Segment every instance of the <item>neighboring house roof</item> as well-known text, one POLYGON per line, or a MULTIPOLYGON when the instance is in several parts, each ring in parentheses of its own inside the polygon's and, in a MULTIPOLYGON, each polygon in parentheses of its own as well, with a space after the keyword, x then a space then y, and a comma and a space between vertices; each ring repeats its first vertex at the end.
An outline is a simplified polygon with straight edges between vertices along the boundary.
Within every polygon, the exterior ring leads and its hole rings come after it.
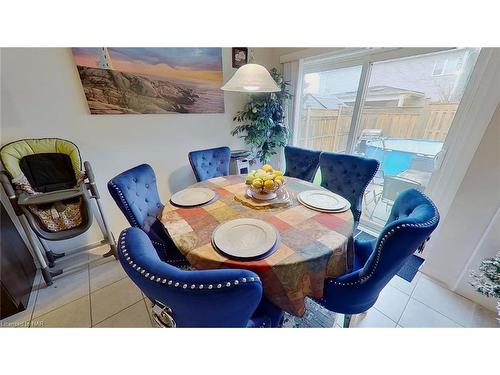
POLYGON ((328 96, 320 96, 313 94, 308 93, 304 97, 303 102, 305 107, 309 108, 322 109, 337 109, 340 105, 345 104, 334 95, 328 96))
MULTIPOLYGON (((304 106, 308 108, 325 109, 337 109, 340 105, 344 105, 355 101, 357 95, 357 91, 353 91, 349 92, 339 93, 327 95, 318 95, 309 93, 305 95, 303 100, 304 106)), ((366 101, 373 101, 396 100, 403 96, 407 97, 424 98, 425 94, 421 92, 394 87, 388 86, 374 86, 369 88, 366 97, 366 101)))
MULTIPOLYGON (((387 97, 389 99, 403 95, 407 96, 424 97, 426 95, 422 92, 389 86, 373 86, 368 89, 367 94, 367 100, 383 97, 387 97)), ((335 94, 336 97, 343 101, 351 101, 355 100, 358 91, 350 91, 352 92, 338 93, 335 94)))

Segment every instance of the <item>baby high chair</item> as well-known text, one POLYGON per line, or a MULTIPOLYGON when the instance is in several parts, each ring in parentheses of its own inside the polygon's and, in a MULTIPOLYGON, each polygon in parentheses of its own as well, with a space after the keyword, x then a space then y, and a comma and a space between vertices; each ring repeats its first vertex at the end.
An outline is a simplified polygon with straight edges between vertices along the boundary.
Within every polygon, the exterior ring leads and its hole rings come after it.
POLYGON ((0 171, 0 180, 16 215, 17 215, 30 243, 46 284, 51 286, 52 278, 70 270, 86 265, 92 261, 87 261, 67 268, 49 269, 55 267, 56 260, 67 255, 90 250, 109 243, 110 249, 104 256, 116 255, 115 241, 108 227, 99 202, 99 195, 90 163, 85 160, 83 169, 78 147, 70 141, 56 138, 44 138, 42 139, 23 139, 4 145, 0 150, 0 159, 5 170, 0 171), (94 214, 105 238, 96 244, 86 246, 64 253, 57 253, 50 250, 46 241, 58 241, 73 238, 86 232, 91 226, 94 214), (39 243, 44 251, 46 260, 40 248, 39 243), (90 200, 95 199, 95 206, 90 200))

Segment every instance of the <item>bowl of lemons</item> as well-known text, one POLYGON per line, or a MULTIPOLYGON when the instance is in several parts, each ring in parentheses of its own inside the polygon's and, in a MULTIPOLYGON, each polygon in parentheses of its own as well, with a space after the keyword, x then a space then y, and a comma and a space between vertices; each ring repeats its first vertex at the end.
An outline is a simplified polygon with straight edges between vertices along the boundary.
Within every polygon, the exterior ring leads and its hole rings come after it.
POLYGON ((285 178, 282 171, 276 170, 270 165, 266 164, 261 167, 260 169, 252 171, 246 176, 246 183, 249 187, 249 191, 248 194, 253 198, 260 200, 269 200, 277 197, 277 192, 282 189, 286 182, 285 178))

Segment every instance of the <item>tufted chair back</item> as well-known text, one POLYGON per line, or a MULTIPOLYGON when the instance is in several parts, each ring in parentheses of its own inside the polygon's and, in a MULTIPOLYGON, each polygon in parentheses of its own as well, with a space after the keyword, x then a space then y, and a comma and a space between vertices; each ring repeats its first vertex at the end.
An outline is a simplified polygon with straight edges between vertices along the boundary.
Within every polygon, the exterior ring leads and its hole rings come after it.
POLYGON ((156 220, 156 216, 163 207, 158 194, 155 174, 151 166, 147 164, 142 164, 121 173, 108 182, 108 190, 122 212, 132 226, 141 228, 149 233, 151 227, 156 220))
POLYGON ((311 150, 290 146, 286 146, 284 150, 286 165, 285 176, 295 177, 307 181, 312 182, 318 169, 321 151, 311 150))
POLYGON ((211 178, 229 175, 229 167, 231 152, 229 147, 221 147, 217 148, 193 151, 189 152, 189 161, 193 170, 195 177, 198 182, 206 180, 211 178))
POLYGON ((377 172, 380 163, 374 159, 369 159, 353 155, 324 152, 320 156, 320 165, 322 178, 321 185, 329 190, 346 198, 350 203, 355 222, 359 221, 361 214, 363 194, 367 186, 377 172))
POLYGON ((355 240, 355 253, 359 251, 367 254, 366 260, 350 273, 335 279, 328 279, 325 283, 324 296, 322 302, 326 307, 333 311, 346 314, 356 314, 368 310, 376 301, 380 292, 395 275, 406 261, 429 237, 439 223, 439 213, 433 202, 422 193, 415 189, 408 189, 398 195, 386 224, 375 243, 355 240))
POLYGON ((269 321, 265 319, 250 319, 262 298, 262 284, 257 275, 251 271, 235 269, 224 269, 201 271, 184 271, 161 261, 148 238, 142 231, 136 228, 128 228, 121 233, 119 240, 119 259, 126 273, 151 301, 161 308, 168 318, 172 318, 177 327, 232 327, 265 326, 269 321))

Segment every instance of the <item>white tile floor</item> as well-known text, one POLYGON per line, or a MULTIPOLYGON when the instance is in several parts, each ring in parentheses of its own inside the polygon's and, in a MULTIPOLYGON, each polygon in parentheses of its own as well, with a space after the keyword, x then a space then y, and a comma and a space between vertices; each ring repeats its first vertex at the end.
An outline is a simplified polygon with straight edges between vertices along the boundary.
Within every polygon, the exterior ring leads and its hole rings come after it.
MULTIPOLYGON (((0 326, 7 327, 154 327, 150 317, 148 302, 140 291, 126 275, 119 263, 112 258, 106 258, 79 271, 57 279, 52 286, 46 288, 39 273, 35 280, 35 286, 30 298, 28 309, 1 321, 0 326)), ((419 272, 410 284, 397 276, 383 290, 376 304, 367 313, 353 316, 350 327, 382 327, 386 328, 405 327, 500 327, 496 320, 496 314, 450 291, 419 272)), ((335 327, 342 325, 343 316, 338 314, 335 327)))
MULTIPOLYGON (((430 328, 437 327, 441 328, 452 327, 500 327, 496 319, 496 314, 467 299, 452 292, 419 271, 411 283, 397 276, 394 277, 381 293, 375 305, 365 314, 353 316, 350 327, 386 327, 411 328, 430 328)), ((339 314, 335 325, 342 326, 343 316, 339 314)))

